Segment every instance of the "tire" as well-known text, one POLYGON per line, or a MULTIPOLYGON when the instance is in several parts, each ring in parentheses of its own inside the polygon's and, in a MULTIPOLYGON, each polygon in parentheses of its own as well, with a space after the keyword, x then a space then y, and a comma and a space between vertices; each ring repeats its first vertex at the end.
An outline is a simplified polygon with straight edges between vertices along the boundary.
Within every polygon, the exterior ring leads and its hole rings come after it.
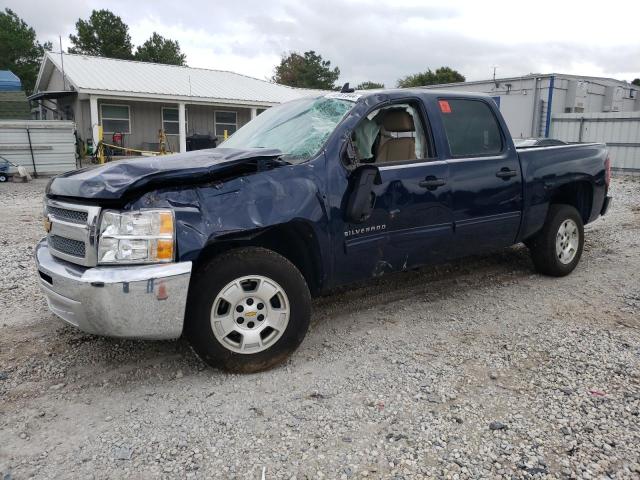
POLYGON ((270 250, 252 247, 232 250, 214 258, 194 275, 191 286, 185 322, 185 335, 200 358, 209 365, 235 372, 249 373, 267 370, 284 361, 296 350, 304 338, 309 326, 311 311, 311 299, 309 289, 300 271, 286 258, 270 250))
POLYGON ((583 251, 584 241, 584 228, 581 216, 575 208, 569 205, 555 204, 550 206, 545 223, 541 231, 532 238, 525 242, 529 249, 536 270, 542 274, 559 277, 567 275, 573 271, 580 260, 583 251))
POLYGON ((8 176, 4 174, 0 174, 0 183, 3 183, 8 181, 8 176))

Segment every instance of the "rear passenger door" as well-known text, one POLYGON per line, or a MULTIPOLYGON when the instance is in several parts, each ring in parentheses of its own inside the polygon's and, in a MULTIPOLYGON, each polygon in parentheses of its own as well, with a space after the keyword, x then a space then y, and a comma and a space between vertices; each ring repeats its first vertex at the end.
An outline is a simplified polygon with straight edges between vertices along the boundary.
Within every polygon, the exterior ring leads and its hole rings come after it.
POLYGON ((488 100, 473 98, 440 98, 438 102, 439 114, 445 134, 449 151, 449 173, 452 191, 452 206, 454 221, 454 244, 457 257, 512 245, 515 240, 520 224, 522 208, 522 178, 519 161, 515 149, 505 135, 505 126, 498 117, 488 100))

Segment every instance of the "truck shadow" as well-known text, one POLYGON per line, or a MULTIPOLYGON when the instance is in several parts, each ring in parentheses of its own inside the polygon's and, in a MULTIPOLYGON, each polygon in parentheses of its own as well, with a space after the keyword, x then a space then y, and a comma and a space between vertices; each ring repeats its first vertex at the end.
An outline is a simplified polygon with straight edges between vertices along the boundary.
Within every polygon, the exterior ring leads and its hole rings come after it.
MULTIPOLYGON (((150 387, 159 386, 169 380, 193 377, 193 381, 211 381, 212 376, 224 378, 228 374, 208 367, 196 357, 186 340, 170 341, 142 341, 114 339, 84 334, 70 327, 58 325, 52 317, 44 332, 37 333, 24 330, 24 335, 33 337, 31 341, 23 337, 22 355, 14 356, 10 370, 17 372, 27 369, 31 372, 31 387, 14 392, 22 398, 46 395, 52 386, 65 382, 64 391, 80 392, 88 388, 123 388, 141 386, 150 387), (45 344, 46 354, 41 351, 45 344)), ((313 301, 312 331, 300 348, 314 349, 326 333, 325 329, 336 326, 335 322, 347 322, 351 313, 384 307, 403 301, 445 300, 454 294, 511 282, 530 276, 533 272, 527 249, 521 246, 515 246, 492 254, 468 258, 443 265, 387 275, 349 288, 342 288, 313 301)), ((12 395, 8 392, 8 401, 12 395)))
POLYGON ((369 309, 411 299, 445 300, 454 292, 490 287, 499 282, 511 281, 534 274, 533 268, 527 247, 519 245, 488 254, 469 257, 449 263, 390 274, 353 286, 336 290, 327 295, 315 299, 312 325, 318 325, 330 321, 332 315, 356 313, 364 308, 369 309))

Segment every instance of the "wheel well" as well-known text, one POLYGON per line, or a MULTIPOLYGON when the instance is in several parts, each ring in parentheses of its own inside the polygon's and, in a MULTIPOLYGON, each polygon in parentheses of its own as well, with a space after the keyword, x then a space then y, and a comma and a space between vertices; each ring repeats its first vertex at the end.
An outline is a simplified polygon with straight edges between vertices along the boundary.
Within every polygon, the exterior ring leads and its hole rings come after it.
POLYGON ((195 270, 207 264, 211 259, 229 250, 242 247, 262 247, 273 251, 285 257, 295 265, 304 277, 312 294, 316 293, 321 289, 322 279, 322 272, 318 242, 312 229, 306 223, 298 221, 266 228, 261 230, 230 235, 218 239, 204 248, 195 262, 195 270))
POLYGON ((584 224, 588 223, 591 215, 593 200, 593 187, 589 182, 583 181, 566 184, 560 187, 555 191, 550 201, 550 204, 565 204, 570 205, 576 208, 580 214, 584 224))

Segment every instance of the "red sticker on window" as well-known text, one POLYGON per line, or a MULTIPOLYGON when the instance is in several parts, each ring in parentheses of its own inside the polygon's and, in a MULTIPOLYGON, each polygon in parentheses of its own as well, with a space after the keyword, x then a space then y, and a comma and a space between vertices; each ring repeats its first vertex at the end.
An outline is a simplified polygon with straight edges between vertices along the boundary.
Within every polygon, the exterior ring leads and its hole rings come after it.
POLYGON ((452 111, 449 102, 445 100, 439 100, 439 104, 441 112, 444 113, 451 113, 452 111))

